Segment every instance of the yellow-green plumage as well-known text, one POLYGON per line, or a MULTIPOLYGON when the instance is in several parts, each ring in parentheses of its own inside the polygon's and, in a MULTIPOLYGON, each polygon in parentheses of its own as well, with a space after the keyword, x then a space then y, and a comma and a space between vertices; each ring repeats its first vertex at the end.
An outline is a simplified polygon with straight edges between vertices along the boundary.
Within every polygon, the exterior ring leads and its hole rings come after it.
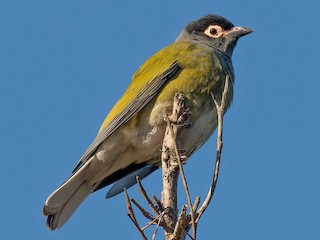
MULTIPOLYGON (((219 59, 215 59, 212 54, 212 50, 208 46, 187 42, 176 42, 160 51, 147 60, 137 71, 134 75, 131 83, 123 95, 111 110, 101 126, 100 130, 104 129, 137 95, 147 84, 166 70, 174 62, 177 60, 182 69, 173 80, 171 80, 163 90, 159 94, 157 98, 156 103, 172 102, 173 97, 176 92, 183 92, 187 98, 194 97, 192 98, 199 97, 203 93, 209 96, 209 92, 215 85, 219 84, 219 80, 225 75, 220 64, 219 59)), ((221 88, 221 80, 219 88, 221 88)))

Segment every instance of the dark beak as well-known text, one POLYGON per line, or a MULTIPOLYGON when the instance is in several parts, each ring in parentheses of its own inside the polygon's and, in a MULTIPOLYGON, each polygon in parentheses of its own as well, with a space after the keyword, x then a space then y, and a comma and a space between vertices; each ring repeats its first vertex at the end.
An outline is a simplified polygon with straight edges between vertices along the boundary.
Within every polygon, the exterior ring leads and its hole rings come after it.
POLYGON ((250 28, 242 27, 234 27, 227 33, 226 37, 230 38, 234 37, 235 38, 239 38, 244 36, 253 32, 254 31, 250 28))

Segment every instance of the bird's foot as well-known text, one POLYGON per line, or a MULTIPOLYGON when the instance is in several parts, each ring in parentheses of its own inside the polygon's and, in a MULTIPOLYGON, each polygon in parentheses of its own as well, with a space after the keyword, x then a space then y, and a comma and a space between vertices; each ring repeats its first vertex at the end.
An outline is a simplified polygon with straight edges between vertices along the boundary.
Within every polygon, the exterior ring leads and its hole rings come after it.
POLYGON ((180 160, 182 164, 186 164, 187 158, 186 151, 183 149, 179 149, 178 152, 179 150, 179 154, 180 160))
POLYGON ((191 114, 192 116, 192 113, 188 107, 180 116, 176 122, 183 127, 186 128, 190 127, 192 124, 190 120, 189 119, 191 114))

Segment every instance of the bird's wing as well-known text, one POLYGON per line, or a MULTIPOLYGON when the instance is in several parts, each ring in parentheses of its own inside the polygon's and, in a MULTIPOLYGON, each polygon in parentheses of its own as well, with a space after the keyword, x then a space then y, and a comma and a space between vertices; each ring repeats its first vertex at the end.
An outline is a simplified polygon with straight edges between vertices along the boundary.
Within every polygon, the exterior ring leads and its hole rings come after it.
POLYGON ((106 127, 101 128, 97 136, 83 155, 76 166, 72 172, 73 173, 77 172, 90 158, 95 152, 102 142, 112 134, 116 130, 123 124, 127 122, 148 103, 153 99, 166 84, 167 82, 171 80, 174 75, 181 69, 177 61, 174 61, 169 68, 149 82, 129 104, 127 104, 125 108, 108 123, 106 127))

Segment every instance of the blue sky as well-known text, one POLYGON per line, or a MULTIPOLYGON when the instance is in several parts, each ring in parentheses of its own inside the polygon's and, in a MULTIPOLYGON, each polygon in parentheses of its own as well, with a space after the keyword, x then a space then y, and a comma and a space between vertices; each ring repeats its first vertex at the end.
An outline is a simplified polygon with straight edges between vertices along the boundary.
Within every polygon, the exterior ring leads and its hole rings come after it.
MULTIPOLYGON (((235 25, 252 27, 255 32, 239 41, 233 57, 236 79, 234 104, 225 118, 224 147, 219 181, 212 204, 202 218, 198 228, 198 239, 318 239, 320 235, 319 221, 320 211, 319 170, 320 123, 319 104, 320 75, 319 58, 319 1, 275 1, 150 1, 4 1, 0 2, 0 127, 1 169, 0 239, 141 239, 126 214, 125 200, 123 194, 107 200, 104 197, 106 189, 91 195, 61 230, 50 232, 45 226, 45 219, 41 215, 41 208, 48 195, 67 178, 79 158, 93 139, 106 114, 126 88, 132 75, 141 63, 161 48, 173 42, 181 30, 188 22, 209 13, 219 14, 231 20, 235 25)), ((193 198, 206 195, 214 162, 215 138, 212 138, 185 166, 193 198)), ((160 170, 143 182, 149 193, 160 195, 161 187, 160 170)), ((135 187, 129 190, 131 196, 143 202, 135 187)), ((185 203, 184 193, 180 191, 180 202, 185 203)), ((146 220, 139 218, 141 224, 146 220)))

